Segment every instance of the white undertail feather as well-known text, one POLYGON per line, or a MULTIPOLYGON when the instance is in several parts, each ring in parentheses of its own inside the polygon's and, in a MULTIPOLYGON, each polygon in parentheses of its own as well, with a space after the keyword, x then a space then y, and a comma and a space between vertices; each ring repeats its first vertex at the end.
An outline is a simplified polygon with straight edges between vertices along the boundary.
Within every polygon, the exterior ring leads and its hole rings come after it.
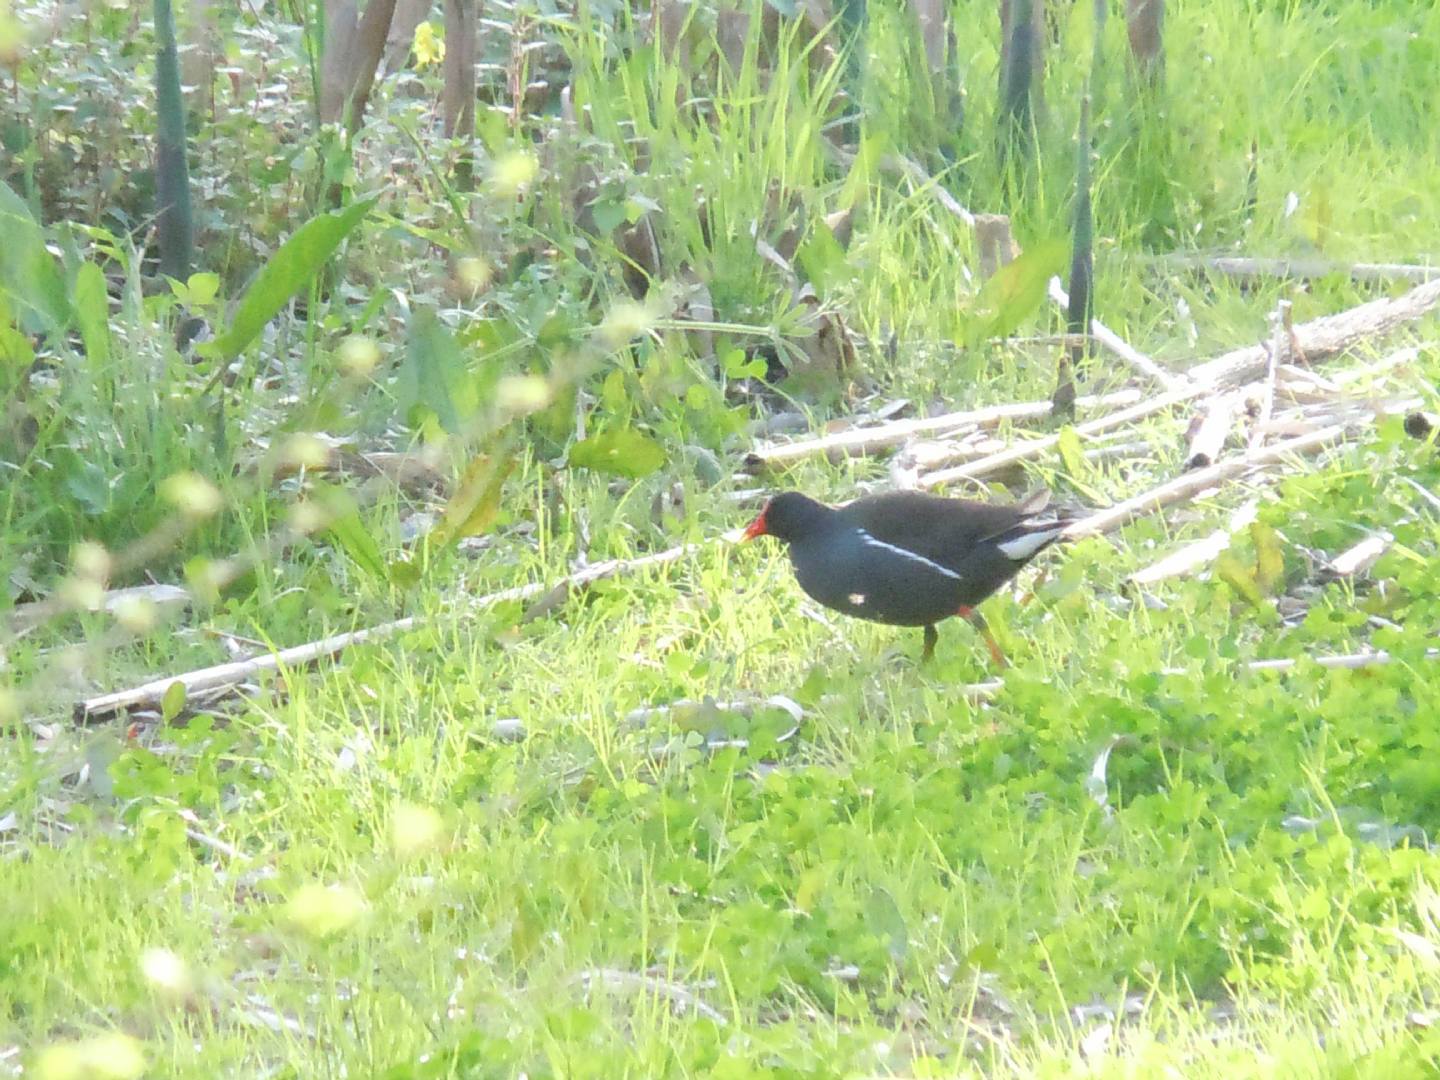
POLYGON ((1057 522, 1041 528, 1036 531, 1027 532, 1018 537, 998 544, 999 550, 1011 560, 1020 561, 1029 558, 1064 532, 1067 526, 1063 523, 1057 522))

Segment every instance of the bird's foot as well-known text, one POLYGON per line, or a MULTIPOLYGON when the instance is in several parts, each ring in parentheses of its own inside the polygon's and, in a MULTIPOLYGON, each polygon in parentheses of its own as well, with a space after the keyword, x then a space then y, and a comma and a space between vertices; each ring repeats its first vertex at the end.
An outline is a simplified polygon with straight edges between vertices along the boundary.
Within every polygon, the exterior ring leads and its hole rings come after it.
POLYGON ((935 647, 938 641, 938 631, 932 623, 924 627, 923 646, 920 660, 922 664, 927 664, 933 660, 935 647))

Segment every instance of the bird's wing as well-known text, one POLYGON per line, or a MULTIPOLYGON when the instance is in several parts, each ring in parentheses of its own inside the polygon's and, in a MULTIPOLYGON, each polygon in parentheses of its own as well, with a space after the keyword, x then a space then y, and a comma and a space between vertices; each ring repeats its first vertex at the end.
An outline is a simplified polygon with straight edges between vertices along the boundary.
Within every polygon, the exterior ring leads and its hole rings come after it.
POLYGON ((1068 523, 1062 516, 1043 512, 1044 502, 1033 496, 1018 504, 1000 505, 963 500, 940 500, 905 491, 876 496, 847 507, 847 516, 878 541, 908 550, 952 570, 961 568, 979 546, 990 542, 1015 562, 1025 561, 1056 540, 1068 523))

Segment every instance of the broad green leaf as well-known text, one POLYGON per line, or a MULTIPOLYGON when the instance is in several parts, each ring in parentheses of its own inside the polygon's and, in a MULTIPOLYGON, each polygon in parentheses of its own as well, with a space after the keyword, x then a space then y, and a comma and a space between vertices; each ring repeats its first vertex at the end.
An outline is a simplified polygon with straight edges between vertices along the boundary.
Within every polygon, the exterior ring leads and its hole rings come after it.
POLYGON ((401 557, 394 560, 389 564, 388 573, 391 583, 402 589, 409 589, 418 584, 422 577, 420 565, 405 552, 401 557))
POLYGON ((431 543, 443 547, 463 537, 477 535, 490 527, 499 511, 504 482, 513 467, 513 459, 508 456, 500 457, 483 455, 476 458, 466 469, 454 493, 445 508, 441 523, 432 535, 431 543))
POLYGON ((727 352, 721 360, 727 378, 734 379, 754 378, 759 379, 765 376, 768 367, 763 356, 748 357, 742 348, 733 348, 727 352))
POLYGON ((600 403, 605 415, 612 419, 625 414, 629 398, 624 374, 618 367, 611 370, 601 384, 600 403))
POLYGON ((628 426, 611 429, 575 444, 569 452, 569 465, 630 478, 640 478, 656 471, 664 464, 666 456, 662 447, 652 439, 628 426))
POLYGON ((70 315, 64 278, 58 260, 46 249, 43 230, 31 215, 23 199, 0 180, 0 235, 5 239, 0 245, 0 291, 11 298, 26 329, 56 332, 68 324, 70 315))
POLYGON ((338 884, 307 883, 299 888, 287 903, 284 911, 294 926, 317 938, 332 937, 352 928, 366 913, 368 906, 363 894, 351 886, 338 884))
POLYGON ((621 200, 614 198, 602 198, 595 199, 589 208, 597 231, 600 235, 610 235, 625 219, 625 205, 621 200))
POLYGON ((1073 478, 1081 478, 1089 472, 1089 464, 1085 457, 1081 439, 1073 426, 1065 425, 1058 434, 1057 449, 1067 472, 1073 478))
POLYGON ((184 708, 187 698, 186 686, 181 680, 177 679, 167 687, 162 696, 161 703, 162 720, 168 723, 176 718, 184 708))
POLYGON ((28 1074, 40 1080, 72 1080, 79 1077, 101 1080, 138 1080, 146 1073, 147 1063, 143 1044, 132 1036, 116 1030, 73 1041, 52 1043, 38 1052, 28 1074))
POLYGON ((206 272, 191 274, 186 283, 170 280, 171 291, 180 302, 191 308, 202 308, 214 302, 218 294, 220 281, 218 275, 206 272))
POLYGON ((970 949, 963 958, 966 965, 979 971, 994 970, 1002 963, 1002 956, 1000 951, 994 944, 987 942, 980 942, 970 949))
POLYGON ((1263 522, 1255 521, 1250 524, 1250 531, 1256 552, 1256 571, 1255 576, 1258 587, 1266 594, 1272 594, 1284 576, 1284 554, 1279 536, 1273 528, 1263 522))
POLYGON ((866 926, 886 947, 892 959, 897 962, 903 960, 908 948, 908 930, 902 915, 892 895, 885 889, 877 887, 872 890, 866 908, 866 926))
POLYGON ((237 356, 254 341, 264 327, 323 267, 343 241, 369 212, 377 200, 369 199, 339 210, 321 214, 307 222, 284 242, 253 280, 239 303, 229 326, 215 340, 200 347, 202 354, 228 360, 237 356))
POLYGON ((488 152, 492 155, 498 155, 508 145, 510 133, 509 121, 506 115, 498 110, 485 109, 476 111, 476 132, 488 152))
POLYGON ((100 267, 88 261, 81 264, 76 275, 74 290, 74 313, 92 373, 107 363, 109 358, 109 312, 106 282, 100 267))
POLYGON ((389 576, 383 555, 375 538, 366 527, 354 502, 348 494, 340 489, 326 485, 317 487, 314 497, 331 516, 325 532, 365 574, 375 581, 387 581, 389 576))
POLYGON ((794 905, 797 910, 808 913, 812 912, 829 875, 825 865, 809 867, 802 873, 795 892, 794 905))
POLYGON ((34 361, 34 350, 29 339, 20 331, 0 321, 0 392, 9 393, 15 384, 27 376, 30 367, 34 361))
POLYGON ((710 386, 696 383, 688 387, 684 396, 685 405, 698 412, 703 412, 709 407, 712 401, 712 392, 710 386))
POLYGON ((1070 254, 1068 244, 1063 240, 1052 240, 1031 246, 1013 261, 999 270, 982 288, 968 322, 968 344, 975 345, 989 337, 1006 337, 1013 333, 1035 312, 1044 301, 1049 280, 1065 267, 1070 254))
POLYGON ((825 297, 832 287, 846 280, 851 274, 845 251, 825 222, 816 220, 805 240, 798 248, 795 259, 808 281, 812 283, 821 297, 825 297))
POLYGON ((413 411, 417 405, 429 409, 446 432, 457 434, 474 413, 479 404, 476 386, 469 378, 463 350, 450 332, 430 309, 420 309, 413 312, 410 319, 406 354, 396 388, 399 404, 412 423, 416 422, 413 411))

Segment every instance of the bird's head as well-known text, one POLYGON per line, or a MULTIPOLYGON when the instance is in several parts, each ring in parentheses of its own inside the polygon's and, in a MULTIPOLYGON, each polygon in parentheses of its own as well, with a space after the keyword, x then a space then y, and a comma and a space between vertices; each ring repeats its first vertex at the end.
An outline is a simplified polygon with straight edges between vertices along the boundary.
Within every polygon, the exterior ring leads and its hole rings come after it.
POLYGON ((797 540, 815 529, 830 515, 834 513, 833 509, 798 492, 785 492, 771 498, 759 514, 744 531, 742 539, 749 540, 759 536, 768 535, 787 543, 797 540))

